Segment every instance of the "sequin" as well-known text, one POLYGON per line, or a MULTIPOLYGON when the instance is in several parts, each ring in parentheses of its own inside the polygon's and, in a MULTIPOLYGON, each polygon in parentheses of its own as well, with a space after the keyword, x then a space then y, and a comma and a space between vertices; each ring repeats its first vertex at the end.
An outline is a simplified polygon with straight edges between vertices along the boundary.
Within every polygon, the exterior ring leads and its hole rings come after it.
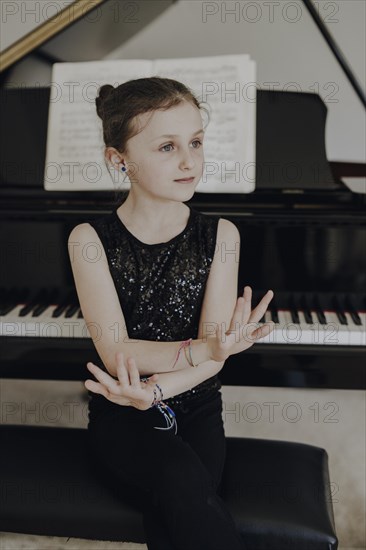
MULTIPOLYGON (((116 209, 111 213, 89 222, 96 230, 103 245, 124 316, 129 337, 143 340, 162 341, 181 341, 190 338, 197 338, 199 320, 205 289, 215 250, 218 222, 219 218, 202 213, 190 207, 190 215, 186 228, 170 241, 156 244, 148 244, 144 243, 131 234, 118 216, 116 209)), ((163 401, 169 405, 177 404, 197 398, 210 389, 222 387, 217 375, 192 389, 163 401)))

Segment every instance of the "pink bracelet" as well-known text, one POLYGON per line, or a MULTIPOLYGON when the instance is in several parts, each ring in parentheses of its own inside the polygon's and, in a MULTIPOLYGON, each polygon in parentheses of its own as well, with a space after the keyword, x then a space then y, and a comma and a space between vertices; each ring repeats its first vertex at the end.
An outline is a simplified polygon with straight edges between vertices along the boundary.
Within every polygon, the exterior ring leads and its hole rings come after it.
POLYGON ((188 350, 189 354, 189 358, 187 355, 187 351, 185 348, 184 351, 186 356, 187 362, 191 365, 189 366, 198 368, 198 365, 194 364, 191 351, 191 344, 190 342, 188 350))
POLYGON ((192 338, 189 339, 185 341, 182 341, 178 349, 177 355, 175 361, 173 365, 173 369, 179 358, 179 355, 182 349, 188 346, 190 346, 192 339, 192 338))

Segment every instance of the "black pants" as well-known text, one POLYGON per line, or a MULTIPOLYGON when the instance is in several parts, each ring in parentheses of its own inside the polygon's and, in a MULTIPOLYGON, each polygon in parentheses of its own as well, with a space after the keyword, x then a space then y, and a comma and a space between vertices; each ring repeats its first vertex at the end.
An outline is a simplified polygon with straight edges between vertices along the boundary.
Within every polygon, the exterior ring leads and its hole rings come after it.
POLYGON ((121 486, 121 493, 125 495, 127 485, 133 490, 134 502, 142 512, 148 550, 245 550, 244 543, 225 504, 217 493, 222 475, 226 455, 225 438, 222 416, 222 398, 220 390, 215 390, 211 395, 201 398, 199 402, 187 406, 182 410, 174 409, 178 427, 177 435, 172 428, 166 431, 154 429, 154 426, 166 427, 165 418, 156 408, 140 411, 132 407, 117 406, 108 402, 101 414, 89 416, 88 427, 92 452, 96 453, 105 468, 105 475, 116 491, 121 486))

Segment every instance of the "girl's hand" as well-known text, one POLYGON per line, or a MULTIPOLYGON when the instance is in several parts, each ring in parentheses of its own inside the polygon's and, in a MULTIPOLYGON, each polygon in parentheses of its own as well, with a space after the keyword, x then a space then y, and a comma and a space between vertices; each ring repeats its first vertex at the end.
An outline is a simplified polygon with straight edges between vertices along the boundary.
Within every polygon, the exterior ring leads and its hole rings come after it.
POLYGON ((125 365, 122 351, 116 353, 117 374, 118 380, 115 379, 91 362, 87 362, 87 366, 90 371, 100 383, 87 379, 84 384, 86 388, 94 393, 100 394, 110 401, 119 405, 126 406, 132 406, 140 410, 146 410, 150 408, 154 398, 153 389, 159 377, 158 374, 151 375, 146 383, 140 381, 140 375, 135 362, 134 358, 130 357, 127 360, 127 368, 125 365))
POLYGON ((250 286, 244 287, 244 296, 238 298, 231 321, 229 329, 225 334, 220 326, 217 327, 215 336, 211 336, 207 339, 210 357, 210 359, 219 362, 226 360, 231 355, 236 354, 249 348, 258 340, 263 337, 268 335, 275 328, 275 323, 272 321, 262 324, 260 327, 256 326, 267 310, 267 308, 274 295, 273 291, 269 290, 252 312, 251 305, 252 291, 250 286))

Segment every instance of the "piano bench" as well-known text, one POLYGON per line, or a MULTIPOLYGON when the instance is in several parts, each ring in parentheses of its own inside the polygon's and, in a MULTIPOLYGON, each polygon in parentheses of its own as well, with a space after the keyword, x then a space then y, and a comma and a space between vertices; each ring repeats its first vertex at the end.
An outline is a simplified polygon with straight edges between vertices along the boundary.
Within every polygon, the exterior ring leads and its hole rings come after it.
MULTIPOLYGON (((19 425, 0 425, 0 436, 2 446, 0 466, 1 482, 0 531, 112 541, 145 542, 141 512, 104 485, 90 456, 86 429, 60 428, 19 425)), ((329 488, 328 455, 325 449, 303 443, 249 438, 228 438, 226 463, 219 492, 231 512, 248 550, 332 550, 338 547, 329 488)))

